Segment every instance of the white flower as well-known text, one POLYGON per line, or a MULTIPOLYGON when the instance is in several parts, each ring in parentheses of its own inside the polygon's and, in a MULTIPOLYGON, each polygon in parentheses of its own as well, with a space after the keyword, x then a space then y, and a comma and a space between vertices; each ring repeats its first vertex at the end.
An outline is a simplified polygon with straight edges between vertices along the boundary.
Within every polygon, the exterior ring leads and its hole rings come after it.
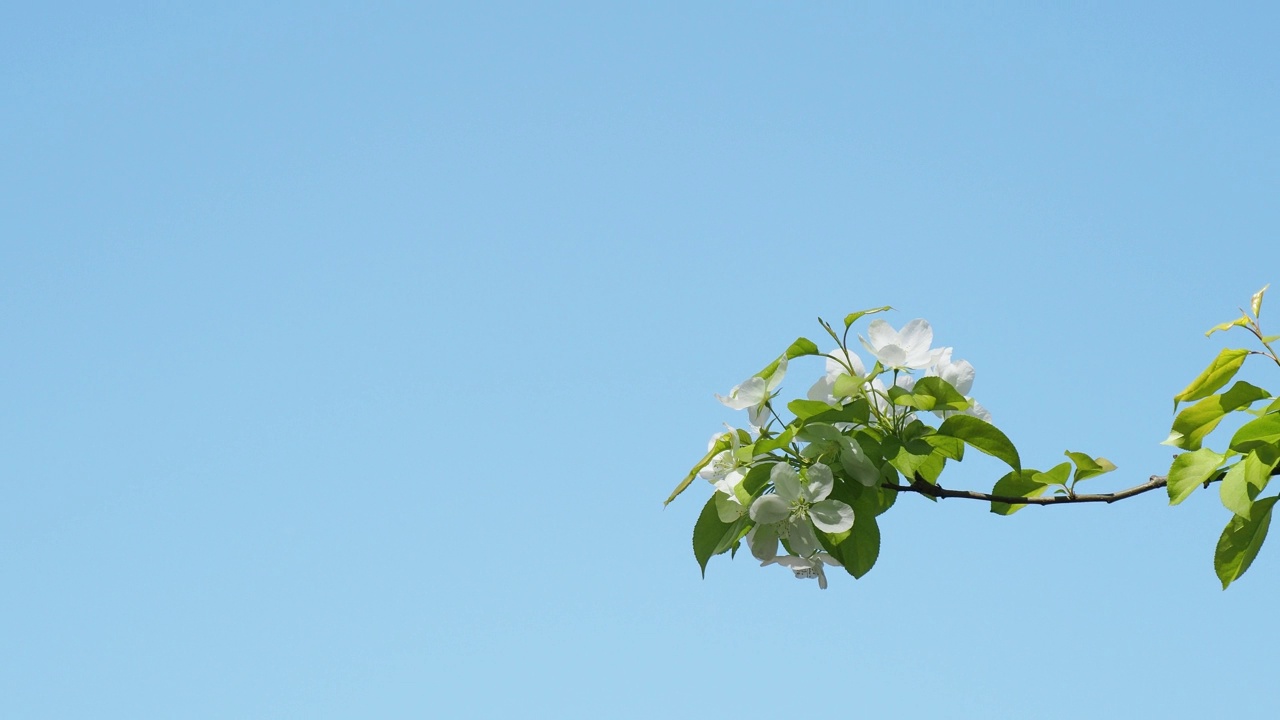
POLYGON ((933 364, 938 352, 929 349, 933 336, 932 329, 928 322, 922 319, 916 319, 909 322, 899 331, 895 331, 886 321, 877 319, 869 324, 866 339, 859 338, 864 347, 885 367, 891 369, 923 369, 933 364))
POLYGON ((967 409, 963 411, 963 414, 971 415, 980 419, 988 423, 992 423, 992 416, 990 412, 977 401, 971 398, 967 398, 971 401, 971 406, 967 409))
POLYGON ((708 444, 708 452, 723 438, 727 435, 731 443, 731 447, 716 454, 707 465, 698 471, 698 476, 715 484, 723 479, 732 471, 741 465, 736 456, 741 443, 737 429, 729 428, 729 433, 718 433, 712 436, 708 444))
POLYGON ((807 395, 808 399, 827 403, 838 408, 842 403, 834 394, 834 387, 837 379, 842 375, 849 375, 851 368, 853 377, 862 378, 865 374, 865 368, 861 360, 856 354, 838 348, 829 353, 826 362, 826 375, 815 383, 809 390, 807 395), (849 362, 847 366, 836 358, 841 358, 849 362))
POLYGON ((971 364, 965 360, 952 361, 952 347, 942 348, 938 353, 934 366, 927 371, 926 376, 937 376, 950 384, 962 395, 968 395, 972 387, 975 377, 975 370, 971 364))
POLYGON ((779 358, 778 364, 768 377, 754 376, 731 389, 728 396, 715 395, 722 404, 734 410, 748 409, 750 425, 754 428, 761 428, 768 424, 767 403, 772 393, 780 384, 786 373, 788 359, 785 354, 779 358))
POLYGON ((952 361, 952 348, 944 348, 939 352, 935 365, 925 374, 939 377, 950 384, 971 403, 970 407, 963 411, 935 411, 936 415, 945 418, 959 413, 974 416, 987 422, 991 422, 991 414, 969 395, 976 375, 975 370, 971 364, 965 360, 952 361))
POLYGON ((827 466, 817 463, 806 470, 807 482, 788 463, 778 463, 772 468, 770 478, 776 492, 756 499, 749 510, 751 519, 757 522, 756 537, 761 546, 758 551, 756 544, 752 542, 752 551, 759 559, 766 560, 771 551, 776 557, 776 539, 781 537, 786 539, 792 551, 803 557, 809 557, 821 549, 813 530, 814 526, 827 533, 840 533, 850 529, 854 520, 854 510, 844 502, 827 498, 834 486, 833 475, 827 466), (772 549, 766 549, 770 535, 774 538, 772 549))
POLYGON ((717 492, 714 497, 718 516, 723 523, 731 524, 749 513, 749 506, 745 504, 744 500, 749 501, 750 497, 741 488, 741 483, 745 476, 735 471, 725 480, 717 484, 717 492))
POLYGON ((839 566, 840 564, 834 557, 826 553, 817 553, 811 557, 805 558, 794 556, 785 556, 763 561, 760 565, 778 564, 790 568, 797 579, 808 579, 817 578, 820 589, 827 589, 827 581, 823 567, 824 563, 828 565, 839 566))

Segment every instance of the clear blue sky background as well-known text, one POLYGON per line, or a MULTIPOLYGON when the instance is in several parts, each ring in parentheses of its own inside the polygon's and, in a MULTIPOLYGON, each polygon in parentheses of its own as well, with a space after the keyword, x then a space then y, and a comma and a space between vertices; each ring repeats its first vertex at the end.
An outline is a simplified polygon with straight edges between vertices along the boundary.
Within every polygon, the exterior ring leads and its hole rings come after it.
MULTIPOLYGON (((2 718, 761 717, 790 713, 889 718, 1263 717, 1274 714, 1280 540, 1225 594, 1212 573, 1212 550, 1227 514, 1212 491, 1171 509, 1157 493, 1110 507, 1035 508, 1001 519, 976 503, 905 498, 884 520, 880 565, 860 582, 836 573, 827 592, 744 558, 714 558, 704 581, 689 551, 689 530, 710 488, 703 483, 663 511, 661 501, 731 413, 714 401, 802 334, 820 337, 814 318, 889 303, 895 325, 921 315, 979 371, 974 391, 1035 467, 1055 465, 1065 448, 1109 456, 1122 470, 1093 485, 1116 490, 1168 469, 1171 398, 1224 343, 1201 334, 1280 276, 1279 15, 1268 6, 1082 3, 1035 9, 1024 3, 877 8, 840 3, 224 3, 180 8, 170 4, 12 4, 0 11, 0 710, 2 718)), ((944 475, 947 484, 987 490, 1002 469, 980 457, 944 475)), ((799 393, 820 373, 820 363, 794 362, 787 387, 799 393)), ((1276 371, 1255 378, 1280 390, 1276 371)))

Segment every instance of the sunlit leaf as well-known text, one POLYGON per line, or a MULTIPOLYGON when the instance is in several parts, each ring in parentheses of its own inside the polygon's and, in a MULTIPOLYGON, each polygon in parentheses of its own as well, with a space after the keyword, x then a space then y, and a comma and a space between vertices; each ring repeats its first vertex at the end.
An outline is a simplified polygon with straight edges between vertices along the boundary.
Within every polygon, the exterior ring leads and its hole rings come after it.
POLYGON ((1242 316, 1232 321, 1222 323, 1213 327, 1205 333, 1206 337, 1210 336, 1214 333, 1220 331, 1225 331, 1233 327, 1247 327, 1251 319, 1247 316, 1242 316))
POLYGON ((1234 514, 1224 529, 1217 545, 1214 560, 1215 570, 1225 589, 1246 572, 1265 541, 1271 519, 1273 507, 1278 497, 1269 497, 1255 502, 1249 519, 1234 514))
POLYGON ((958 438, 982 452, 993 456, 1003 461, 1016 471, 1020 469, 1020 461, 1016 448, 1005 434, 990 424, 976 417, 965 415, 955 415, 945 420, 938 428, 937 433, 958 438))
POLYGON ((1238 349, 1224 349, 1216 357, 1213 362, 1182 391, 1174 396, 1175 410, 1179 402, 1198 400, 1209 396, 1225 385, 1238 371, 1248 354, 1248 350, 1238 349))
POLYGON ((1251 307, 1253 315, 1256 318, 1260 317, 1260 311, 1264 294, 1269 287, 1269 283, 1251 297, 1251 307))
MULTIPOLYGON (((997 481, 991 492, 994 495, 1013 497, 1037 497, 1043 495, 1050 485, 1033 479, 1044 474, 1032 469, 1027 470, 1010 472, 997 481)), ((996 502, 991 502, 990 512, 1000 515, 1010 515, 1026 507, 1026 504, 1011 504, 996 502)), ((1068 473, 1070 469, 1070 464, 1064 463, 1068 473)), ((1062 476, 1065 481, 1066 474, 1062 476)))
POLYGON ((851 313, 845 317, 844 325, 846 329, 859 319, 867 315, 879 313, 894 309, 890 306, 884 306, 882 307, 851 313))
POLYGON ((1171 505, 1176 505, 1180 503, 1215 473, 1224 461, 1226 456, 1205 448, 1178 455, 1174 460, 1168 475, 1167 488, 1171 505))
POLYGON ((1078 482, 1116 470, 1115 464, 1103 457, 1094 458, 1084 453, 1067 451, 1064 453, 1075 463, 1076 469, 1073 482, 1078 482))
POLYGON ((1170 438, 1164 442, 1169 445, 1187 450, 1199 449, 1205 437, 1214 430, 1223 418, 1231 412, 1247 407, 1256 401, 1270 397, 1270 392, 1243 381, 1238 381, 1224 394, 1209 396, 1182 410, 1174 420, 1170 438))
POLYGON ((1229 446, 1231 450, 1238 452, 1246 452, 1256 447, 1275 444, 1280 441, 1280 413, 1272 413, 1253 420, 1241 427, 1232 438, 1229 446))

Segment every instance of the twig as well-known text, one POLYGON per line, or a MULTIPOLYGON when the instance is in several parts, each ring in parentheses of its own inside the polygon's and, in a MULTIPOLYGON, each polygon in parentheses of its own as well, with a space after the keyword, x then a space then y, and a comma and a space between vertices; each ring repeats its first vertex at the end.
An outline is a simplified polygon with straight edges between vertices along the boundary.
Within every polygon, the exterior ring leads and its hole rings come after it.
MULTIPOLYGON (((1005 496, 966 490, 952 490, 917 479, 909 485, 893 484, 886 484, 882 487, 900 492, 912 492, 939 499, 950 498, 959 498, 1016 505, 1050 505, 1097 502, 1110 503, 1167 486, 1167 476, 1158 476, 1152 475, 1148 482, 1115 493, 1097 494, 1081 494, 1040 497, 1005 496)), ((1220 477, 1209 479, 1205 484, 1216 482, 1220 477)))

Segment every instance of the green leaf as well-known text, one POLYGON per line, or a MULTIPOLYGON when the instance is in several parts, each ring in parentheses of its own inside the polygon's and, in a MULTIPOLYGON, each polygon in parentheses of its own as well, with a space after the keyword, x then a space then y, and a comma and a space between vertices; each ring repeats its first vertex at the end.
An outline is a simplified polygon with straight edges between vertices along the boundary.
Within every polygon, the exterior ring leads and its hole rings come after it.
POLYGON ((827 402, 802 399, 792 400, 787 405, 788 409, 798 418, 803 419, 807 419, 828 411, 833 409, 827 402))
MULTIPOLYGON (((914 478, 929 461, 933 451, 933 447, 923 440, 917 439, 909 440, 905 444, 895 438, 886 438, 881 447, 888 463, 908 478, 914 478)), ((936 480, 936 473, 931 479, 925 474, 928 481, 936 480)))
POLYGON ((1064 462, 1044 472, 1033 473, 1030 478, 1031 482, 1042 484, 1048 486, 1057 485, 1061 485, 1065 486, 1071 472, 1071 463, 1064 462))
POLYGON ((939 377, 927 376, 919 380, 910 392, 893 386, 887 393, 896 405, 913 407, 923 411, 942 410, 965 410, 972 404, 949 383, 939 377))
POLYGON ((1105 458, 1099 457, 1095 459, 1085 453, 1066 451, 1065 454, 1076 464, 1076 470, 1074 476, 1074 483, 1113 471, 1117 468, 1113 463, 1105 458))
POLYGON ((1259 400, 1270 397, 1270 393, 1247 382, 1237 381, 1227 392, 1220 395, 1211 395, 1182 410, 1174 420, 1170 437, 1163 443, 1187 450, 1196 450, 1200 448, 1205 437, 1214 430, 1223 418, 1229 413, 1249 406, 1259 400))
POLYGON ((1270 457, 1266 460, 1262 459, 1256 451, 1251 451, 1240 461, 1229 468, 1220 486, 1220 496, 1225 507, 1241 517, 1249 518, 1254 500, 1266 487, 1270 479, 1270 474, 1276 463, 1275 453, 1267 453, 1270 457))
POLYGON ((1269 283, 1251 297, 1251 307, 1253 315, 1256 318, 1260 317, 1260 311, 1264 294, 1269 287, 1269 283))
POLYGON ((936 452, 947 458, 958 461, 962 461, 964 453, 964 442, 958 438, 946 435, 934 433, 920 438, 924 441, 928 443, 934 448, 936 452))
POLYGON ((829 424, 837 422, 848 422, 863 425, 868 423, 870 415, 870 405, 865 399, 857 399, 838 409, 828 407, 826 412, 809 417, 809 421, 823 422, 829 424))
POLYGON ((1194 490, 1214 475, 1225 459, 1225 455, 1220 454, 1206 448, 1178 455, 1174 460, 1168 475, 1167 489, 1171 505, 1177 505, 1187 498, 1194 490))
POLYGON ((751 496, 756 496, 769 483, 771 471, 775 463, 769 462, 763 462, 752 466, 745 476, 742 486, 751 496))
POLYGON ((785 352, 785 356, 789 359, 805 356, 816 355, 820 354, 819 350, 816 344, 807 338, 800 337, 791 344, 785 352))
POLYGON ((1182 391, 1174 396, 1175 410, 1180 402, 1199 400, 1212 394, 1225 385, 1238 371, 1248 354, 1248 350, 1238 349, 1223 349, 1211 364, 1182 391))
POLYGON ((1231 450, 1243 453, 1260 446, 1275 444, 1280 441, 1280 413, 1272 413, 1251 421, 1240 428, 1232 438, 1229 446, 1231 450))
POLYGON ((890 306, 884 306, 882 307, 865 310, 852 313, 846 316, 844 322, 846 330, 855 322, 862 317, 868 315, 888 311, 894 309, 890 306))
POLYGON ((837 440, 843 435, 840 431, 831 425, 819 422, 810 422, 801 427, 796 436, 806 442, 817 442, 821 441, 832 442, 837 440))
POLYGON ((1278 497, 1268 497, 1254 503, 1250 519, 1234 514, 1224 529, 1216 548, 1214 562, 1216 574, 1222 582, 1224 590, 1234 581, 1243 575, 1248 569, 1264 542, 1268 531, 1274 505, 1278 497))
MULTIPOLYGON (((997 481, 992 491, 993 495, 1016 497, 1037 497, 1043 494, 1048 488, 1049 484, 1035 480, 1035 476, 1043 476, 1044 474, 1031 469, 1010 472, 997 481)), ((1012 504, 992 502, 990 512, 1000 515, 1010 515, 1026 507, 1026 504, 1012 504)), ((1070 469, 1069 464, 1065 463, 1068 473, 1070 469)))
POLYGON ((860 513, 855 510, 855 519, 851 534, 839 546, 841 559, 847 572, 857 578, 863 577, 876 563, 880 547, 880 533, 875 513, 860 513))
POLYGON ((1250 320, 1248 316, 1242 316, 1235 320, 1219 324, 1215 326, 1205 333, 1206 337, 1211 336, 1214 332, 1225 331, 1233 327, 1248 327, 1250 320))
POLYGON ((714 494, 704 507, 695 525, 692 541, 694 553, 704 577, 706 565, 711 556, 716 553, 726 535, 732 530, 732 525, 721 520, 717 511, 715 501, 714 494))
POLYGON ((732 447, 726 433, 711 447, 705 456, 694 466, 680 483, 676 487, 664 503, 664 507, 670 503, 687 488, 699 471, 703 469, 717 454, 732 447))
POLYGON ((794 426, 788 426, 783 432, 776 436, 768 438, 762 438, 755 443, 755 452, 757 455, 762 454, 766 454, 775 450, 786 447, 795 439, 798 429, 794 426))
POLYGON ((990 424, 976 417, 965 415, 955 415, 945 420, 938 428, 938 434, 959 438, 976 449, 1003 461, 1016 471, 1020 469, 1020 461, 1016 448, 1005 434, 990 424))
POLYGON ((832 388, 832 394, 837 397, 854 397, 862 394, 862 388, 864 383, 862 379, 854 377, 848 374, 842 374, 837 377, 832 388))

